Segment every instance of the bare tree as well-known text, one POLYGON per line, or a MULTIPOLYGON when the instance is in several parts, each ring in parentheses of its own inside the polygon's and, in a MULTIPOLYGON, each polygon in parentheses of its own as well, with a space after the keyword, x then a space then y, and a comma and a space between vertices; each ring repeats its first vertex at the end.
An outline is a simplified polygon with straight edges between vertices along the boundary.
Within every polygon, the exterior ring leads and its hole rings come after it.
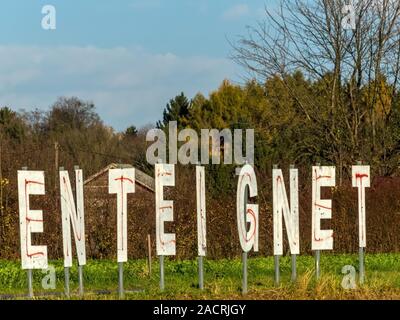
POLYGON ((400 2, 392 0, 365 0, 353 1, 335 0, 280 0, 279 8, 275 10, 265 9, 266 19, 255 26, 248 28, 248 34, 232 44, 234 50, 233 59, 248 70, 250 77, 262 82, 274 76, 279 76, 296 102, 300 112, 304 115, 305 121, 319 124, 319 128, 325 132, 325 138, 331 141, 330 160, 334 161, 342 168, 358 159, 370 161, 382 162, 394 147, 385 145, 385 131, 392 112, 399 83, 400 23, 400 2), (320 105, 321 101, 295 91, 286 77, 297 70, 301 71, 311 81, 319 82, 322 86, 325 105, 320 105), (366 146, 361 140, 371 138, 371 145, 366 146))

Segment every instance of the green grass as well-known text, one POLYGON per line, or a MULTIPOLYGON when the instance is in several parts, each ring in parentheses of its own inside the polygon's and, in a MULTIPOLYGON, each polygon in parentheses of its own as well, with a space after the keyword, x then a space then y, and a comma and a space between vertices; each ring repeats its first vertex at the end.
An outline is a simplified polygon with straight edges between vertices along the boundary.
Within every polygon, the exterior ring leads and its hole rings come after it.
MULTIPOLYGON (((344 275, 340 272, 345 265, 352 265, 358 270, 358 255, 333 255, 325 252, 321 256, 321 278, 316 282, 314 274, 314 259, 310 256, 297 256, 297 268, 298 278, 296 283, 290 283, 291 265, 290 257, 284 257, 280 258, 281 283, 279 287, 274 287, 274 266, 273 257, 259 258, 251 258, 248 262, 248 281, 249 293, 243 297, 241 293, 241 285, 242 265, 240 260, 205 260, 204 264, 205 272, 205 291, 198 290, 197 281, 197 261, 181 261, 165 260, 165 292, 159 292, 159 284, 158 261, 152 263, 153 273, 149 276, 148 266, 145 260, 133 260, 124 264, 125 289, 132 292, 126 292, 126 299, 400 299, 400 254, 367 254, 366 259, 366 283, 353 290, 346 290, 342 288, 341 283, 344 275)), ((117 299, 118 275, 118 266, 115 261, 105 260, 89 260, 84 269, 84 284, 86 293, 83 299, 117 299), (100 290, 110 290, 112 294, 98 294, 94 292, 100 290)), ((26 272, 20 269, 20 263, 2 260, 0 264, 0 295, 11 295, 27 294, 27 279, 26 272)), ((44 290, 41 285, 42 279, 45 275, 41 270, 34 270, 34 290, 38 298, 41 293, 57 292, 61 294, 64 290, 64 270, 62 260, 48 262, 56 269, 56 288, 52 290, 44 290)), ((79 299, 78 292, 78 271, 75 265, 70 272, 70 285, 73 299, 79 299)), ((46 296, 45 299, 59 299, 63 296, 46 296)))

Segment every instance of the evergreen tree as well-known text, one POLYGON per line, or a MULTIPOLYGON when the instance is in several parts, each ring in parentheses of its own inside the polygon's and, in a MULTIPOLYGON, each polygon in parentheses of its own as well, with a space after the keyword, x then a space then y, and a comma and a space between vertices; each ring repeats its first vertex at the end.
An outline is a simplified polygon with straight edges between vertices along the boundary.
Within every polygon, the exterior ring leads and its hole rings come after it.
POLYGON ((128 127, 125 132, 125 136, 128 137, 136 137, 138 133, 136 126, 132 125, 133 126, 128 127))
POLYGON ((189 114, 190 103, 186 96, 185 96, 183 92, 181 94, 170 100, 163 112, 163 120, 157 122, 157 128, 163 129, 168 126, 169 121, 177 121, 179 126, 183 126, 186 124, 189 114))

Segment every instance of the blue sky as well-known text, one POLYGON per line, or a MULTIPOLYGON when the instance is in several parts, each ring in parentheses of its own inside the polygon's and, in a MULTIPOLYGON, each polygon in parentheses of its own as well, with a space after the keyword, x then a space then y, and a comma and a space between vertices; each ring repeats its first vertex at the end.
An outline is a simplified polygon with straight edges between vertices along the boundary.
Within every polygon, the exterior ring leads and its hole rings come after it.
MULTIPOLYGON (((246 32, 246 25, 253 25, 264 16, 265 0, 240 1, 230 0, 79 0, 1 0, 0 16, 0 105, 7 105, 16 110, 23 109, 30 110, 34 108, 46 109, 60 96, 74 96, 93 101, 105 123, 120 131, 132 124, 139 126, 155 122, 161 117, 162 111, 169 99, 183 91, 190 97, 199 92, 206 94, 217 88, 225 77, 238 82, 243 71, 229 59, 231 49, 227 40, 246 32), (52 31, 42 30, 42 7, 47 4, 55 5, 57 12, 57 29, 52 31)), ((269 0, 271 6, 275 0, 269 0)))

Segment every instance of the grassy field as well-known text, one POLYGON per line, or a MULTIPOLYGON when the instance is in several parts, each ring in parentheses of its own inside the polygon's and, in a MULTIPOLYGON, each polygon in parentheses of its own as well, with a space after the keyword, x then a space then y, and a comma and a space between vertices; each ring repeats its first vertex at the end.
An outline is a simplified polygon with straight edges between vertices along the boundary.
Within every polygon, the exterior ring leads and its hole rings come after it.
MULTIPOLYGON (((400 299, 400 254, 379 254, 366 256, 366 281, 364 285, 350 290, 343 289, 341 283, 344 276, 341 272, 344 265, 352 265, 358 268, 358 257, 354 255, 334 255, 325 252, 321 257, 321 278, 316 282, 314 274, 314 261, 312 256, 301 256, 297 258, 298 278, 296 283, 290 283, 290 277, 291 273, 289 256, 281 258, 281 284, 278 288, 274 286, 273 257, 248 259, 249 273, 248 277, 249 293, 243 297, 241 293, 241 260, 231 260, 205 261, 205 291, 200 291, 197 287, 197 261, 166 261, 165 268, 165 291, 160 294, 159 285, 158 264, 154 260, 152 276, 150 278, 147 264, 145 260, 130 261, 124 265, 126 299, 400 299)), ((118 273, 117 262, 106 260, 89 260, 84 269, 85 299, 117 299, 118 273), (102 290, 110 291, 101 293, 102 290)), ((0 293, 3 299, 11 298, 24 299, 22 295, 26 293, 26 272, 21 270, 19 262, 4 261, 0 262, 0 293)), ((44 290, 41 285, 42 279, 45 275, 39 270, 34 271, 34 288, 37 298, 50 299, 63 299, 62 293, 64 289, 64 271, 62 261, 49 261, 56 268, 56 290, 44 290), (55 293, 55 296, 48 296, 49 293, 55 293)), ((81 299, 78 295, 78 276, 77 267, 72 267, 70 276, 71 282, 72 299, 81 299)))

